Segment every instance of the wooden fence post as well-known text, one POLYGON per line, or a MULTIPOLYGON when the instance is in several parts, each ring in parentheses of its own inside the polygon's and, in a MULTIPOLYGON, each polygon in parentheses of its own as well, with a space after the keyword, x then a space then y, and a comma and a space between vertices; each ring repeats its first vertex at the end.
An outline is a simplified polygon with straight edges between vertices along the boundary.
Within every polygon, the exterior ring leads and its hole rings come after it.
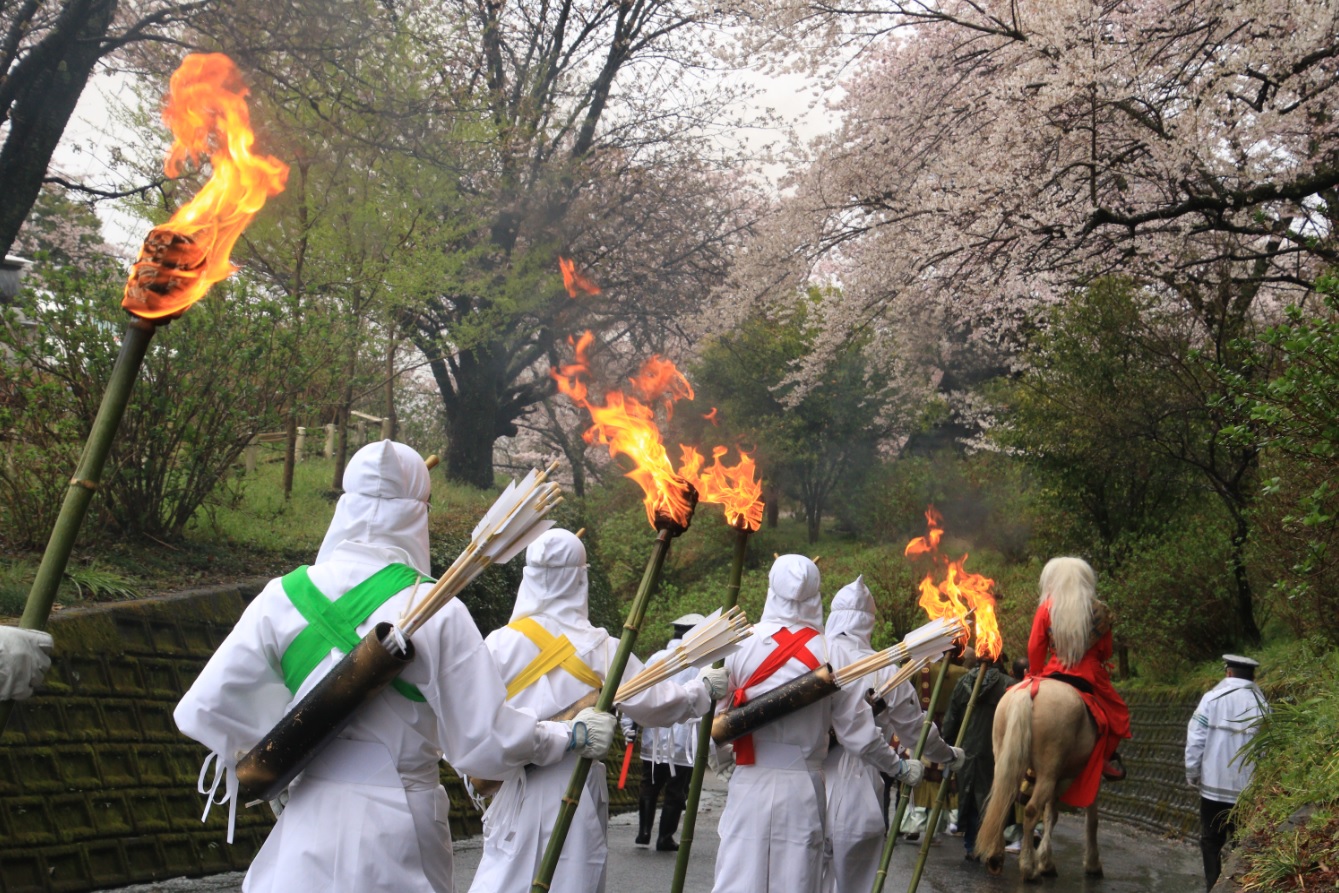
POLYGON ((246 474, 253 474, 256 470, 259 448, 259 442, 253 438, 244 449, 244 462, 246 474))
POLYGON ((303 426, 298 426, 296 430, 297 433, 295 445, 295 462, 301 462, 303 459, 307 429, 303 426))
POLYGON ((336 427, 334 423, 325 424, 325 436, 324 457, 327 459, 333 459, 335 451, 336 439, 336 427))

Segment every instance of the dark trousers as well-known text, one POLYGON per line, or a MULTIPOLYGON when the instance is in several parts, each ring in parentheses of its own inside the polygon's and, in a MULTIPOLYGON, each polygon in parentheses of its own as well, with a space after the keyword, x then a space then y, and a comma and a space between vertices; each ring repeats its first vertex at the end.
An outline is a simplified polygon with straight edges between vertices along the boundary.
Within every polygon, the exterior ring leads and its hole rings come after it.
POLYGON ((1206 889, 1212 889, 1221 872, 1222 849, 1231 841, 1236 827, 1229 817, 1234 805, 1200 798, 1201 836, 1200 841, 1206 881, 1206 889))
POLYGON ((652 763, 643 759, 639 804, 639 837, 648 838, 653 827, 657 801, 663 788, 665 794, 658 839, 670 838, 677 832, 680 818, 684 810, 692 771, 691 767, 675 766, 673 774, 669 763, 652 763))

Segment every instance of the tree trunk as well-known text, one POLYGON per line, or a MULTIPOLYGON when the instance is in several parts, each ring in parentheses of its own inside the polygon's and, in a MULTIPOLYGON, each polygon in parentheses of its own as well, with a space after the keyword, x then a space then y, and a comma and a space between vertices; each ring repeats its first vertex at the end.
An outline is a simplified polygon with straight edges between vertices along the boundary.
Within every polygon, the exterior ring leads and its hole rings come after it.
POLYGON ((287 417, 284 464, 282 487, 284 501, 290 500, 293 488, 296 454, 297 430, 297 420, 295 408, 290 407, 287 417))
POLYGON ((494 483, 493 448, 497 437, 515 433, 515 425, 507 426, 512 420, 500 420, 501 411, 500 380, 496 351, 488 346, 460 352, 452 368, 453 388, 452 398, 444 401, 449 440, 444 462, 448 479, 483 489, 493 489, 494 483))
POLYGON ((807 504, 806 502, 805 510, 807 534, 807 540, 810 545, 817 543, 821 535, 822 512, 820 506, 807 504))
POLYGON ((1236 592, 1236 610, 1241 631, 1250 645, 1257 647, 1261 646, 1262 636, 1253 614, 1253 594, 1246 562, 1246 551, 1250 530, 1249 522, 1244 515, 1236 514, 1232 542, 1231 560, 1236 592))
POLYGON ((32 65, 22 83, 7 83, 0 77, 0 91, 13 91, 13 103, 0 156, 0 255, 7 254, 40 191, 52 155, 63 134, 92 71, 106 50, 102 43, 118 8, 118 0, 84 0, 66 5, 52 30, 27 57, 41 62, 32 65))
POLYGON ((396 374, 395 367, 395 357, 398 344, 398 337, 394 322, 392 320, 390 338, 387 352, 386 369, 385 400, 386 405, 385 414, 388 424, 384 427, 383 432, 386 439, 396 440, 398 433, 398 418, 396 412, 395 389, 396 374))
POLYGON ((338 494, 343 492, 342 480, 348 457, 348 443, 351 403, 352 405, 352 381, 348 379, 336 414, 337 438, 337 444, 335 452, 331 489, 338 494))
POLYGON ((474 395, 467 393, 454 412, 448 411, 447 420, 449 435, 445 460, 447 479, 482 489, 492 489, 494 485, 493 450, 495 439, 492 428, 496 409, 474 395))

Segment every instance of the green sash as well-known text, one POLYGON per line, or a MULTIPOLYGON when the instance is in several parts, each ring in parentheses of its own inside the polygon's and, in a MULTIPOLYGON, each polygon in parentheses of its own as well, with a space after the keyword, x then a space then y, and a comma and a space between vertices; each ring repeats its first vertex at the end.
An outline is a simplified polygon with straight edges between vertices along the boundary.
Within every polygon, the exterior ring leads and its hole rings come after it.
MULTIPOLYGON (((306 565, 282 577, 282 585, 291 602, 309 623, 292 642, 282 656, 281 663, 285 684, 295 694, 315 667, 334 649, 346 654, 362 640, 356 628, 390 598, 409 586, 431 579, 405 564, 391 564, 348 591, 336 601, 329 600, 310 580, 306 565)), ((393 688, 412 701, 422 702, 426 699, 416 687, 398 678, 390 682, 393 688)))

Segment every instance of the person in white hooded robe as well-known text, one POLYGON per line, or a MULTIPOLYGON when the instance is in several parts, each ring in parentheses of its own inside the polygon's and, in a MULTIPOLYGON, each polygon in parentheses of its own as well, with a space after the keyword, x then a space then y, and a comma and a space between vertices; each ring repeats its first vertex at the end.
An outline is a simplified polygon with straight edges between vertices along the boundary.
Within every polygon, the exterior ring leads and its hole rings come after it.
MULTIPOLYGON (((827 835, 823 890, 827 893, 863 893, 872 889, 887 829, 881 802, 884 783, 876 768, 838 744, 829 748, 824 768, 827 785, 827 835)), ((834 595, 825 629, 831 661, 835 667, 845 666, 876 652, 870 642, 876 618, 876 606, 862 576, 834 595)), ((886 742, 895 734, 908 748, 918 739, 925 719, 917 693, 909 680, 896 687, 885 699, 886 706, 874 719, 886 742)), ((943 741, 936 726, 931 725, 923 757, 951 768, 961 764, 963 753, 943 741)), ((897 670, 889 667, 863 678, 857 688, 879 690, 897 670)))
MULTIPOLYGON (((601 687, 617 650, 618 640, 588 622, 588 560, 581 539, 569 531, 553 528, 527 548, 524 576, 509 625, 491 632, 484 641, 508 687, 509 704, 540 718, 557 715, 601 687)), ((573 755, 554 765, 529 767, 499 777, 504 783, 484 816, 484 852, 470 888, 471 893, 520 893, 531 890, 577 758, 573 755)), ((555 893, 600 893, 604 890, 607 858, 608 799, 605 766, 600 761, 592 765, 549 889, 555 893)), ((616 706, 641 726, 668 726, 706 712, 711 700, 726 694, 726 673, 722 670, 705 670, 687 685, 667 680, 616 706)), ((622 679, 631 679, 644 665, 631 654, 622 679)))
MULTIPOLYGON (((719 823, 720 844, 715 869, 714 893, 758 893, 762 891, 817 893, 821 886, 825 832, 826 801, 823 765, 828 750, 830 729, 847 753, 908 784, 918 784, 923 768, 918 761, 900 760, 876 725, 863 696, 864 685, 854 684, 840 692, 782 718, 733 743, 735 770, 730 774, 726 805, 719 823)), ((834 659, 822 631, 822 611, 819 570, 811 560, 800 555, 782 555, 772 565, 764 609, 751 637, 725 661, 732 687, 751 699, 834 659), (788 658, 768 673, 777 651, 788 658)))
MULTIPOLYGON (((643 728, 638 733, 630 718, 624 716, 621 721, 626 738, 635 733, 641 740, 642 775, 639 797, 639 827, 635 842, 638 846, 651 844, 657 803, 663 789, 664 801, 658 835, 655 842, 657 851, 677 851, 679 845, 674 839, 685 805, 696 752, 697 732, 700 716, 695 715, 687 721, 668 727, 643 728)), ((669 657, 696 625, 706 620, 701 614, 689 613, 672 621, 673 635, 664 648, 647 659, 647 665, 652 665, 669 657)), ((695 668, 687 668, 671 678, 683 685, 690 681, 697 675, 695 668)))
MULTIPOLYGON (((614 717, 600 713, 569 724, 542 722, 505 704, 505 689, 465 605, 453 599, 411 637, 417 655, 393 684, 360 707, 349 724, 290 784, 285 806, 242 883, 247 893, 290 893, 297 890, 349 893, 383 890, 454 893, 448 798, 440 782, 438 764, 444 755, 459 773, 499 775, 526 763, 550 764, 562 760, 569 746, 586 737, 585 753, 602 754, 612 739, 614 717)), ((385 440, 360 449, 347 465, 342 496, 315 563, 269 583, 252 602, 175 709, 178 728, 213 751, 200 778, 216 762, 211 802, 220 783, 226 784, 230 801, 229 838, 236 807, 235 765, 342 657, 342 648, 321 637, 324 624, 351 626, 359 639, 379 621, 395 622, 415 595, 427 590, 429 474, 421 456, 403 444, 385 440), (324 611, 320 622, 309 624, 305 612, 324 611), (295 663, 312 664, 305 676, 295 663)))

